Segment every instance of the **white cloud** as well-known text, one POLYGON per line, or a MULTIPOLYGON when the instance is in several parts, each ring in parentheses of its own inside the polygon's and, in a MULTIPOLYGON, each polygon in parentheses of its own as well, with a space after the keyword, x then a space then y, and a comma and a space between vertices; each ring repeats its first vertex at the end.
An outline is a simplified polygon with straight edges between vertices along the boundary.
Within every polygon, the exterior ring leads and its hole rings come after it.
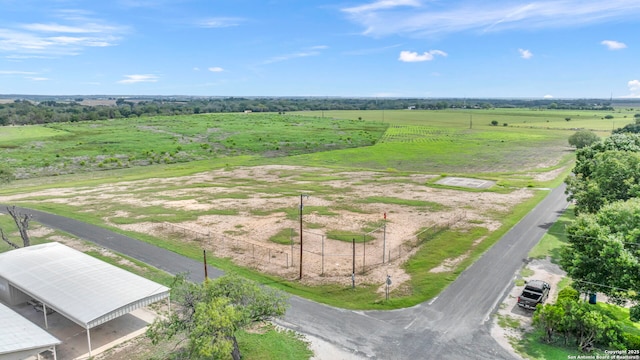
POLYGON ((627 85, 629 89, 630 93, 630 95, 624 97, 639 98, 640 98, 640 80, 630 80, 627 85))
POLYGON ((543 98, 548 99, 550 99, 554 97, 552 95, 546 94, 548 95, 544 95, 543 98))
POLYGON ((419 54, 417 52, 405 51, 401 51, 398 60, 404 62, 417 62, 430 61, 434 59, 436 55, 445 57, 448 54, 440 50, 430 50, 430 51, 419 54))
POLYGON ((136 74, 132 75, 124 75, 125 79, 118 81, 118 83, 126 84, 130 84, 144 82, 157 82, 159 78, 155 75, 149 74, 136 74))
POLYGON ((627 48, 627 45, 621 42, 620 42, 613 40, 605 40, 600 43, 605 46, 610 50, 618 50, 622 49, 627 48))
POLYGON ((117 44, 123 34, 129 31, 127 27, 112 25, 83 11, 77 10, 66 10, 50 14, 61 22, 21 23, 11 26, 0 27, 0 52, 8 53, 6 58, 24 58, 70 56, 80 54, 84 48, 112 46, 117 44))
POLYGON ((34 81, 47 81, 50 79, 43 77, 27 77, 27 79, 34 81))
POLYGON ((0 70, 0 75, 34 75, 37 73, 33 72, 23 71, 11 70, 0 70))
POLYGON ((402 34, 416 36, 429 36, 466 31, 491 32, 513 29, 522 30, 575 27, 620 20, 633 20, 640 15, 640 1, 612 0, 607 1, 595 0, 544 0, 526 3, 514 0, 497 0, 490 3, 473 1, 453 2, 439 2, 401 1, 379 1, 357 7, 343 8, 342 10, 351 20, 364 28, 364 34, 377 37, 402 34))
POLYGON ((379 0, 368 4, 342 9, 342 11, 349 13, 362 13, 374 11, 378 10, 389 9, 402 6, 417 7, 421 6, 420 2, 415 0, 379 0))
POLYGON ((209 28, 222 28, 239 26, 245 20, 237 17, 214 17, 210 18, 204 19, 198 22, 198 27, 209 28))
POLYGON ((520 53, 520 57, 524 59, 530 59, 532 56, 533 58, 533 53, 529 50, 525 49, 518 49, 519 53, 520 53))
POLYGON ((324 45, 319 45, 317 46, 312 46, 302 50, 303 51, 282 55, 273 57, 262 62, 262 64, 268 64, 285 61, 297 58, 308 57, 313 56, 317 56, 321 54, 321 50, 327 49, 329 47, 324 45))
POLYGON ((222 72, 225 70, 221 67, 209 67, 208 70, 212 72, 222 72))

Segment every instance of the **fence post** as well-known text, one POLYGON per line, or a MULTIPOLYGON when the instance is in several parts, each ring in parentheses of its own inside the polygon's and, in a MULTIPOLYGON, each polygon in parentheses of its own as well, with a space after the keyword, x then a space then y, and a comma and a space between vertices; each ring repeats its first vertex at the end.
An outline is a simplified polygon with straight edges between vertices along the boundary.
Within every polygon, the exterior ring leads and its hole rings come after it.
POLYGON ((362 272, 363 276, 365 274, 366 258, 366 234, 363 234, 363 267, 362 272))
POLYGON ((322 248, 321 265, 321 275, 325 274, 324 273, 324 261, 325 257, 324 248, 324 241, 325 237, 326 236, 322 235, 322 248))
MULTIPOLYGON (((386 221, 383 227, 383 243, 382 258, 382 262, 384 265, 385 261, 386 243, 386 221)), ((386 213, 385 216, 386 218, 386 213)))

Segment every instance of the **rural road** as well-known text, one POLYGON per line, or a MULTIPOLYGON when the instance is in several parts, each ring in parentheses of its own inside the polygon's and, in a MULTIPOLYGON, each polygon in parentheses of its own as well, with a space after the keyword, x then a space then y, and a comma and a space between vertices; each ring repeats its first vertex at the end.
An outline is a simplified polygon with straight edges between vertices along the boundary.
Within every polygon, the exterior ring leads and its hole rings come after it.
MULTIPOLYGON (((491 315, 506 295, 517 271, 521 268, 528 253, 568 205, 563 185, 552 190, 544 200, 506 234, 477 261, 463 272, 459 277, 436 298, 411 308, 389 311, 354 311, 335 308, 293 296, 290 301, 291 306, 286 315, 279 323, 296 331, 316 337, 335 345, 359 357, 374 359, 513 359, 512 355, 498 344, 490 335, 491 315)), ((66 232, 104 247, 144 262, 173 274, 188 272, 192 281, 202 281, 204 277, 201 263, 177 254, 105 229, 60 216, 29 209, 34 220, 46 226, 66 232)), ((208 271, 211 277, 219 276, 223 272, 210 267, 208 271)), ((6 212, 6 205, 0 205, 0 211, 6 212)))

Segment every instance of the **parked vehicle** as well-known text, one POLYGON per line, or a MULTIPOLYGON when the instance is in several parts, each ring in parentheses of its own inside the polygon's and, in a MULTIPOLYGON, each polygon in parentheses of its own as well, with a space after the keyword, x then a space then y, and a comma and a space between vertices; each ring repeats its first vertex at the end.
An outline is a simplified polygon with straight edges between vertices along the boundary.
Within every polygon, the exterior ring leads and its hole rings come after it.
POLYGON ((538 280, 532 280, 527 282, 520 296, 518 297, 517 302, 518 306, 531 310, 535 310, 538 304, 543 304, 548 297, 550 289, 550 285, 544 281, 538 280))

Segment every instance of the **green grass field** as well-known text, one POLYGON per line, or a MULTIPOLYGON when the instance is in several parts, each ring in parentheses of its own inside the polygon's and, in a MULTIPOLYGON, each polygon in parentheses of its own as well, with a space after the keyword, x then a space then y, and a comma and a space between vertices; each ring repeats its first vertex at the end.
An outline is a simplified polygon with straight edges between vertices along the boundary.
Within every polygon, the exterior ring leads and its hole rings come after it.
MULTIPOLYGON (((291 114, 221 114, 131 119, 20 127, 29 131, 17 131, 13 128, 0 128, 0 145, 6 149, 0 156, 12 169, 38 177, 15 181, 0 188, 0 195, 23 194, 55 187, 72 189, 71 195, 53 194, 23 197, 18 203, 104 226, 106 218, 115 226, 170 220, 175 223, 195 221, 201 216, 239 216, 243 210, 256 217, 284 213, 284 219, 298 219, 296 208, 273 208, 188 210, 164 207, 163 202, 180 200, 213 203, 220 201, 249 199, 257 194, 274 198, 298 196, 303 191, 341 204, 332 207, 308 205, 304 208, 317 216, 334 217, 341 211, 366 215, 364 205, 386 204, 426 213, 451 210, 439 203, 393 196, 362 196, 361 200, 348 203, 341 200, 353 192, 352 188, 328 186, 328 182, 348 180, 349 172, 377 171, 375 175, 363 177, 359 184, 373 187, 391 184, 400 186, 416 175, 460 175, 495 180, 498 184, 487 192, 507 193, 520 188, 541 188, 558 185, 569 171, 573 154, 566 141, 574 131, 566 125, 598 129, 605 135, 612 122, 600 119, 603 113, 512 109, 487 110, 407 111, 332 111, 291 114), (213 170, 276 164, 321 168, 325 170, 281 170, 272 172, 278 182, 257 179, 221 178, 212 182, 186 184, 179 181, 179 177, 213 170), (99 197, 85 197, 76 201, 76 191, 90 191, 100 186, 153 178, 174 178, 173 183, 164 181, 155 185, 123 189, 118 196, 132 196, 154 201, 144 206, 106 201, 99 197), (538 179, 537 175, 559 170, 553 177, 538 179), (42 176, 60 170, 58 176, 42 176), (65 199, 73 199, 70 204, 60 203, 65 199), (76 174, 63 175, 65 169, 76 174), (226 189, 214 193, 211 188, 226 189), (490 125, 495 119, 499 126, 490 125)), ((453 233, 444 233, 428 242, 429 251, 417 254, 406 267, 415 282, 396 294, 398 300, 382 304, 374 289, 366 286, 345 293, 341 287, 312 287, 262 275, 252 270, 239 268, 227 259, 216 259, 216 265, 316 300, 351 308, 391 308, 415 304, 434 296, 480 255, 546 193, 540 190, 533 199, 517 211, 486 213, 504 224, 500 230, 481 235, 477 230, 453 235, 467 240, 457 243, 444 240, 453 233), (457 269, 421 280, 423 269, 465 252, 478 237, 489 235, 457 269), (326 297, 328 293, 345 295, 326 297)), ((200 250, 189 244, 110 227, 116 230, 199 260, 200 250)), ((286 244, 291 237, 291 230, 284 230, 270 239, 272 243, 286 244)), ((355 235, 342 229, 330 229, 337 238, 349 240, 355 235)), ((247 232, 246 227, 234 227, 225 234, 241 236, 247 232)), ((616 112, 615 121, 631 123, 633 117, 616 112)), ((434 189, 445 188, 426 180, 423 185, 434 189)), ((322 226, 309 223, 310 229, 322 226)), ((481 222, 471 224, 482 229, 481 222)), ((478 190, 454 190, 458 191, 483 192, 478 190)))
MULTIPOLYGON (((617 109, 612 120, 603 119, 609 113, 518 109, 404 111, 332 111, 279 114, 220 114, 132 119, 0 128, 0 161, 22 179, 0 186, 0 202, 7 197, 51 189, 58 190, 10 202, 71 217, 108 228, 198 260, 202 252, 197 244, 179 241, 179 237, 160 238, 116 227, 140 222, 195 221, 201 216, 238 216, 243 212, 258 217, 284 213, 284 219, 297 219, 296 208, 188 210, 164 207, 162 202, 196 199, 204 203, 249 199, 258 194, 269 198, 293 197, 305 191, 325 200, 339 200, 336 206, 306 206, 305 210, 318 216, 335 217, 342 211, 367 215, 364 206, 374 204, 405 207, 411 211, 426 213, 451 210, 437 202, 409 199, 394 195, 376 196, 361 195, 361 201, 340 202, 355 190, 349 187, 337 188, 326 185, 332 181, 345 181, 353 174, 366 173, 358 184, 374 187, 391 184, 400 187, 415 176, 436 175, 433 179, 421 181, 425 188, 503 194, 522 188, 536 189, 558 185, 571 168, 573 153, 566 140, 578 128, 592 129, 604 137, 614 127, 621 127, 633 121, 633 114, 617 109), (305 167, 304 171, 284 169, 273 173, 279 181, 228 177, 205 183, 182 183, 180 177, 221 169, 251 168, 260 165, 295 165, 305 167), (447 174, 495 180, 498 185, 488 190, 466 190, 436 185, 432 182, 447 174), (121 195, 155 200, 142 207, 92 196, 78 196, 107 185, 121 187, 121 195), (131 190, 125 183, 147 179, 159 179, 156 184, 131 190), (60 189, 69 189, 70 195, 62 194, 60 189), (553 177, 538 176, 553 172, 553 177), (226 190, 212 193, 211 188, 226 190)), ((546 195, 545 190, 537 190, 533 198, 502 211, 490 212, 487 216, 503 224, 491 233, 479 221, 471 221, 467 228, 444 231, 424 241, 422 246, 402 267, 412 279, 393 291, 390 301, 382 300, 375 284, 358 284, 356 289, 337 284, 310 286, 238 266, 226 258, 211 259, 212 264, 226 271, 232 271, 265 284, 320 302, 351 309, 390 309, 411 306, 437 295, 546 195), (462 254, 469 254, 462 262, 448 271, 433 274, 427 270, 462 254)), ((278 349, 265 351, 265 358, 308 358, 309 354, 297 348, 301 344, 287 333, 280 337, 271 330, 267 339, 255 346, 253 334, 243 334, 240 341, 247 353, 257 357, 268 342, 278 349), (279 349, 295 349, 294 354, 307 354, 301 357, 278 353, 279 349)), ((133 261, 137 273, 165 283, 169 280, 160 272, 133 261)), ((287 244, 298 232, 286 227, 269 240, 275 244, 287 244)), ((555 252, 561 239, 544 240, 537 256, 555 252)), ((336 236, 348 242, 355 234, 333 229, 336 236)), ((13 226, 8 216, 0 216, 0 227, 11 230, 13 226)), ((237 225, 226 234, 242 236, 248 229, 237 225)), ((89 252, 121 267, 119 260, 89 252)), ((51 240, 49 236, 34 239, 35 243, 51 240)), ((318 223, 307 223, 308 228, 322 228, 318 223)), ((8 245, 0 242, 0 251, 9 250, 8 245)), ((378 224, 369 223, 362 226, 363 231, 378 224)))

